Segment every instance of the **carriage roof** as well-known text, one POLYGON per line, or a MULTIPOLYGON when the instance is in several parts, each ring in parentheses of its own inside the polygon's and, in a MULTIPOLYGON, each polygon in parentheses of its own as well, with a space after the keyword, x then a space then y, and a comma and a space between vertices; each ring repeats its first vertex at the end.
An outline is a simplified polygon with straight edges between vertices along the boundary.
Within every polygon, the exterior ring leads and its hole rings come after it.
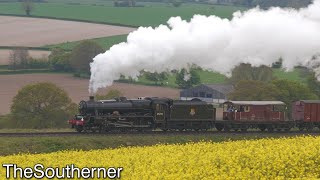
POLYGON ((285 103, 281 101, 228 101, 224 102, 224 104, 228 104, 241 105, 285 105, 285 103))
POLYGON ((300 100, 295 102, 299 102, 310 103, 314 103, 319 104, 320 102, 320 100, 300 100))

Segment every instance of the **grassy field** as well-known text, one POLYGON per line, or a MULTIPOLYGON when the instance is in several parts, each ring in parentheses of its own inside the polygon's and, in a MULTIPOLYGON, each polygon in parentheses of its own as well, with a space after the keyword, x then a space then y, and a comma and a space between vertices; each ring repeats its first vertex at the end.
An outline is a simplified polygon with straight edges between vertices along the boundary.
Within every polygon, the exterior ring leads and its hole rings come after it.
POLYGON ((279 79, 285 79, 299 82, 304 83, 306 82, 306 78, 304 76, 303 78, 302 72, 298 69, 294 69, 296 70, 286 72, 285 70, 277 69, 273 69, 273 73, 274 77, 278 78, 279 79))
MULTIPOLYGON (((226 83, 227 79, 227 77, 219 73, 207 71, 197 70, 198 73, 200 77, 201 83, 208 84, 219 84, 226 83)), ((273 72, 274 78, 282 79, 286 79, 299 82, 301 83, 305 83, 306 79, 301 76, 301 72, 297 69, 293 71, 287 72, 283 70, 279 69, 273 69, 273 72)), ((175 82, 175 76, 174 74, 170 74, 167 81, 165 81, 169 83, 164 83, 165 86, 174 87, 178 87, 176 83, 175 82)), ((145 76, 141 76, 139 79, 138 83, 142 84, 151 85, 155 85, 155 83, 146 79, 145 76)))
MULTIPOLYGON (((45 153, 58 151, 65 150, 71 150, 75 149, 82 150, 101 149, 110 148, 114 148, 126 146, 146 146, 160 144, 172 144, 205 141, 221 142, 226 141, 234 140, 253 139, 257 139, 269 137, 273 137, 277 138, 285 135, 281 134, 235 134, 229 133, 231 134, 219 135, 215 134, 211 135, 210 134, 204 135, 205 134, 193 135, 124 135, 113 135, 101 136, 97 135, 81 136, 66 136, 46 137, 42 136, 36 137, 0 137, 1 144, 0 145, 0 156, 15 154, 20 153, 45 153)), ((286 136, 295 136, 291 134, 287 134, 286 136)))
MULTIPOLYGON (((205 71, 199 70, 197 70, 198 73, 200 77, 201 82, 205 84, 220 84, 225 82, 226 78, 224 75, 214 72, 205 71)), ((177 88, 178 86, 175 82, 175 74, 171 74, 168 76, 168 80, 165 81, 164 86, 167 86, 177 88)), ((143 84, 151 85, 155 85, 155 83, 147 79, 146 78, 145 76, 141 76, 138 81, 138 83, 143 84)))
MULTIPOLYGON (((83 20, 106 23, 111 23, 135 26, 157 26, 164 23, 171 17, 176 16, 180 16, 184 19, 190 19, 195 14, 211 15, 213 14, 224 18, 228 18, 232 17, 232 13, 238 10, 245 10, 242 7, 202 5, 198 4, 183 4, 179 9, 165 4, 159 5, 159 3, 154 4, 150 3, 146 4, 149 6, 142 7, 126 8, 127 7, 118 8, 109 3, 103 5, 81 4, 77 5, 61 3, 36 3, 34 9, 33 16, 44 16, 58 18, 65 18, 79 20, 83 20)), ((9 14, 24 15, 24 12, 21 7, 21 3, 1 3, 0 10, 0 14, 9 14)))

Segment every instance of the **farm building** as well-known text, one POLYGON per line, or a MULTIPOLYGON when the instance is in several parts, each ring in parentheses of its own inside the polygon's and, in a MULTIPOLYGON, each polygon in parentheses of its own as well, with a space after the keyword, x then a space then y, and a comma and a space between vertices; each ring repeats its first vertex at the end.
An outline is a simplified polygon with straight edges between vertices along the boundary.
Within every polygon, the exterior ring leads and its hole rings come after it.
POLYGON ((195 98, 198 98, 205 101, 209 102, 218 103, 222 103, 226 101, 227 100, 227 96, 232 90, 233 92, 233 87, 232 85, 222 84, 201 84, 201 85, 180 91, 180 99, 183 100, 187 100, 195 98))

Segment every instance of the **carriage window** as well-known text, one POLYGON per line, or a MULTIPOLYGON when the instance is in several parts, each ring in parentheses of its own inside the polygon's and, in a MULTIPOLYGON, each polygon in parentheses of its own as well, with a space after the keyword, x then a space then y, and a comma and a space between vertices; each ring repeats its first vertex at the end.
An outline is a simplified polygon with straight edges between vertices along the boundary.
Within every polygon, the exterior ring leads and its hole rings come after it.
POLYGON ((272 110, 276 112, 280 112, 285 110, 285 108, 286 107, 282 106, 273 105, 273 109, 272 110))
POLYGON ((193 97, 198 97, 198 93, 197 92, 193 92, 193 97))
POLYGON ((205 92, 200 92, 200 97, 205 97, 205 92))
POLYGON ((225 104, 223 106, 223 111, 226 112, 227 112, 227 111, 230 106, 231 105, 225 104))
POLYGON ((250 107, 249 106, 245 106, 245 112, 249 112, 250 111, 250 107))
POLYGON ((212 94, 207 94, 206 97, 208 98, 212 98, 212 94))

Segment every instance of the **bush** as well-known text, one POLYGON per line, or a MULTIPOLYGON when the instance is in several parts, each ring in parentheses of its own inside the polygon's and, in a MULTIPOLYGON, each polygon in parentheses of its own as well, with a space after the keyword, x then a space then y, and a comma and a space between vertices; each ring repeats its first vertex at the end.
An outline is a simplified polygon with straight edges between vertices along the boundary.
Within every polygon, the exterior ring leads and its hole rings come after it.
POLYGON ((50 67, 49 62, 45 59, 38 59, 30 58, 29 63, 28 61, 27 67, 31 69, 37 69, 48 68, 50 67))
POLYGON ((4 115, 0 116, 0 128, 14 128, 14 123, 13 123, 11 115, 10 114, 8 115, 4 115))
POLYGON ((66 52, 62 49, 60 48, 56 48, 52 50, 52 52, 49 57, 49 63, 52 70, 57 71, 69 72, 72 71, 72 66, 71 68, 70 61, 71 54, 70 52, 66 52))
POLYGON ((181 6, 183 2, 180 0, 172 0, 172 5, 175 7, 180 7, 181 6))

